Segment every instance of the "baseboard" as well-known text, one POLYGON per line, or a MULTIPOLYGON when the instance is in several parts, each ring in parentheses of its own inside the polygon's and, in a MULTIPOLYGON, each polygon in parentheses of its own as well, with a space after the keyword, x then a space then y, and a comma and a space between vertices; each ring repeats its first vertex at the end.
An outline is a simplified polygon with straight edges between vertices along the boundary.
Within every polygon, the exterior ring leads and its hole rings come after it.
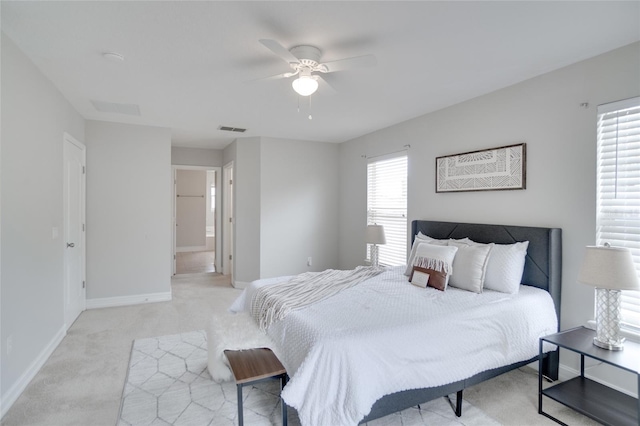
POLYGON ((148 303, 163 302, 172 300, 172 296, 171 292, 166 292, 162 293, 156 293, 126 296, 110 297, 106 298, 86 299, 86 309, 95 309, 100 308, 124 306, 148 303))
POLYGON ((21 376, 1 398, 0 403, 2 417, 4 416, 26 388, 30 382, 36 375, 66 335, 66 327, 63 326, 21 376))
POLYGON ((232 285, 235 288, 240 289, 244 289, 251 283, 246 282, 233 280, 232 285))
POLYGON ((192 252, 207 251, 207 246, 205 245, 201 245, 203 246, 186 246, 176 247, 176 252, 192 252))

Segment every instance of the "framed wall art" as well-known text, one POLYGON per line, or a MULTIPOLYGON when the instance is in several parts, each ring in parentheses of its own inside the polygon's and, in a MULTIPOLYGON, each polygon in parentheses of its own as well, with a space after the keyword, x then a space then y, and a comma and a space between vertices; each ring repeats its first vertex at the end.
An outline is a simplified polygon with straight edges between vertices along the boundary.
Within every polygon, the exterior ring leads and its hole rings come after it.
POLYGON ((470 152, 439 157, 436 158, 436 193, 452 192, 526 189, 526 143, 512 145, 470 152))

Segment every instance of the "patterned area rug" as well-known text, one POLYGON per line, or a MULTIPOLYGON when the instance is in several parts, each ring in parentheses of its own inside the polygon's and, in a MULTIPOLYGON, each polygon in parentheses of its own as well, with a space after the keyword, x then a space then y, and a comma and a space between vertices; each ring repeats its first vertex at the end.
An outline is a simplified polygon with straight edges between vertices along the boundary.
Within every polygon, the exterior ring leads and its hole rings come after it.
MULTIPOLYGON (((126 383, 123 391, 118 426, 166 425, 217 426, 235 425, 237 416, 237 390, 234 382, 218 383, 212 381, 207 371, 207 354, 206 333, 202 330, 182 334, 134 340, 126 383)), ((491 426, 500 424, 467 402, 463 400, 463 416, 457 419, 445 397, 368 423, 369 426, 396 425, 463 426, 491 426)), ((279 381, 273 380, 244 388, 244 422, 246 426, 282 425, 279 405, 279 381)), ((290 425, 295 426, 300 424, 295 410, 289 407, 288 420, 290 425)))

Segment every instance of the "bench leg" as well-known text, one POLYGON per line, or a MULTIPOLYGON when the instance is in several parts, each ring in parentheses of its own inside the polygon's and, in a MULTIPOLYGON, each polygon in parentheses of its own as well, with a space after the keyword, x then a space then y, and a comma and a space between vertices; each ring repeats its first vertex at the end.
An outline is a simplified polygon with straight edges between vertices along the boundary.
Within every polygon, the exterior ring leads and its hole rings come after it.
POLYGON ((237 384, 238 414, 238 426, 243 426, 243 397, 242 384, 237 384))
MULTIPOLYGON (((281 395, 280 400, 281 398, 282 419, 282 424, 283 426, 287 426, 288 422, 287 415, 287 408, 286 404, 284 400, 281 395)), ((286 373, 281 376, 281 393, 284 388, 287 382, 287 375, 286 373)))

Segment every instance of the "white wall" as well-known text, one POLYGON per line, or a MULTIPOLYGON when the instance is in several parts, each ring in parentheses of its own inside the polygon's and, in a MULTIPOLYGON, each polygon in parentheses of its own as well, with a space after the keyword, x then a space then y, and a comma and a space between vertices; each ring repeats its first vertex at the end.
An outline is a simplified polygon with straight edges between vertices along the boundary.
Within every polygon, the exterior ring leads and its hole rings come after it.
POLYGON ((223 150, 179 147, 171 147, 171 164, 176 165, 203 166, 221 167, 223 164, 223 150))
POLYGON ((1 320, 0 343, 2 358, 0 376, 1 407, 4 414, 55 348, 65 333, 63 297, 63 246, 62 161, 63 133, 67 132, 80 141, 85 140, 83 119, 53 85, 3 32, 1 39, 1 90, 2 94, 1 127, 2 153, 0 169, 1 173, 1 271, 0 304, 1 320), (60 237, 53 239, 53 228, 58 228, 60 237), (12 350, 8 354, 7 339, 12 339, 12 350))
POLYGON ((307 271, 319 271, 338 266, 337 248, 338 214, 338 145, 329 143, 262 138, 260 165, 261 178, 260 231, 260 278, 296 274, 307 271), (307 266, 307 257, 312 257, 312 266, 307 266))
POLYGON ((198 248, 204 251, 206 244, 206 206, 207 172, 203 170, 177 170, 177 177, 176 220, 177 224, 176 231, 176 245, 179 252, 181 248, 189 247, 198 248))
POLYGON ((172 243, 171 226, 171 172, 170 129, 95 121, 87 121, 86 128, 87 152, 87 306, 94 307, 169 299, 171 270, 170 248, 172 243))
POLYGON ((260 172, 261 168, 260 157, 261 148, 260 143, 260 138, 238 138, 235 143, 236 157, 234 164, 234 173, 233 184, 235 209, 234 228, 234 280, 241 286, 260 277, 260 258, 261 254, 260 247, 260 209, 261 191, 260 172))
MULTIPOLYGON (((345 268, 361 264, 364 257, 364 226, 366 206, 366 164, 361 154, 375 155, 400 149, 409 143, 408 218, 555 227, 563 229, 563 280, 561 329, 582 325, 593 316, 593 289, 575 282, 585 246, 595 242, 596 148, 596 105, 640 95, 640 42, 622 48, 460 104, 396 125, 342 144, 340 148, 341 193, 340 198, 340 266, 345 268), (527 189, 522 191, 506 191, 435 194, 435 157, 510 144, 527 142, 527 189), (589 108, 580 107, 583 102, 589 102, 589 108)), ((562 354, 561 363, 575 367, 575 359, 562 354)), ((635 392, 632 381, 620 385, 635 392)))
POLYGON ((256 279, 281 275, 290 275, 310 270, 314 271, 338 267, 337 253, 338 163, 338 144, 268 138, 240 138, 225 149, 224 162, 234 161, 234 176, 233 183, 235 207, 234 278, 239 287, 256 279), (313 266, 307 266, 307 257, 313 257, 313 266))

